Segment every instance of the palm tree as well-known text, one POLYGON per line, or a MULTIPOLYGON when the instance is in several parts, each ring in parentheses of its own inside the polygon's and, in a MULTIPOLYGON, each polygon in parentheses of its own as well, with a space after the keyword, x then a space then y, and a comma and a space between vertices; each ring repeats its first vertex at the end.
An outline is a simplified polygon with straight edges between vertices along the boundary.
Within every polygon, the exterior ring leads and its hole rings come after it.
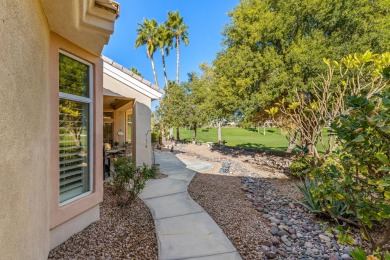
POLYGON ((168 56, 173 44, 172 40, 173 36, 171 31, 166 28, 162 23, 158 28, 157 33, 157 43, 160 49, 162 56, 162 60, 163 68, 165 83, 165 87, 168 88, 168 80, 166 71, 165 56, 166 55, 168 56))
POLYGON ((165 24, 168 29, 172 32, 174 37, 175 37, 176 43, 177 57, 176 78, 176 84, 179 84, 179 74, 180 52, 180 40, 182 40, 186 46, 189 42, 188 35, 188 26, 184 24, 183 17, 181 17, 178 11, 174 12, 168 12, 168 19, 165 24))
POLYGON ((137 30, 137 37, 135 45, 136 48, 140 47, 138 46, 146 45, 146 48, 147 56, 151 61, 152 69, 156 86, 158 86, 158 82, 154 63, 153 55, 156 50, 157 40, 157 30, 158 26, 156 20, 152 19, 153 20, 144 19, 142 24, 138 23, 139 27, 137 30))
POLYGON ((135 74, 139 76, 143 77, 141 73, 134 67, 131 67, 130 70, 135 74))

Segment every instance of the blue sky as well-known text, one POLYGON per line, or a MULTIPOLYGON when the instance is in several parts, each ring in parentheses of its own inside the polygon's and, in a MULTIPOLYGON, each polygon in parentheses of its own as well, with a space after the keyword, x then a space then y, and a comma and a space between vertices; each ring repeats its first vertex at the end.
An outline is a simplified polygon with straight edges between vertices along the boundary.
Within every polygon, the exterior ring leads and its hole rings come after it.
MULTIPOLYGON (((144 78, 154 83, 153 75, 150 62, 146 55, 145 46, 135 49, 136 30, 138 26, 137 23, 141 23, 144 18, 151 19, 155 19, 160 23, 164 22, 167 18, 168 11, 174 11, 178 10, 184 18, 184 22, 189 26, 189 38, 190 42, 188 46, 181 45, 180 64, 180 82, 188 80, 187 73, 194 71, 199 71, 198 66, 201 62, 206 62, 211 63, 218 51, 222 49, 221 43, 222 39, 221 33, 224 26, 229 22, 228 11, 232 10, 239 2, 239 0, 198 0, 194 1, 184 0, 143 0, 139 1, 131 0, 119 0, 121 7, 121 11, 120 16, 115 25, 115 30, 108 45, 103 49, 103 54, 108 57, 127 68, 136 67, 141 73, 144 78)), ((176 76, 176 52, 174 48, 167 58, 167 72, 169 80, 175 80, 176 76)), ((161 60, 161 52, 155 52, 155 63, 160 87, 164 86, 164 81, 161 60)))

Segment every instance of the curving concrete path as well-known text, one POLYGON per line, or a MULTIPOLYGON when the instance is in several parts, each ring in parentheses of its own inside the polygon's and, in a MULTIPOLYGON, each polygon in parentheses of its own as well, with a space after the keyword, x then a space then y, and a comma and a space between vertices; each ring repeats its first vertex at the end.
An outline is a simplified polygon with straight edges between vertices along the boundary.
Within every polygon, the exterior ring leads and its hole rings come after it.
POLYGON ((146 204, 149 208, 155 223, 158 243, 158 254, 160 260, 189 259, 211 259, 220 260, 241 259, 235 248, 220 228, 202 207, 201 207, 188 195, 187 188, 190 182, 195 175, 195 171, 206 170, 213 165, 199 161, 191 161, 185 160, 186 164, 180 160, 173 154, 169 152, 155 152, 156 163, 160 165, 161 172, 169 176, 167 178, 148 181, 147 185, 139 196, 146 204), (187 168, 187 164, 192 169, 187 168))

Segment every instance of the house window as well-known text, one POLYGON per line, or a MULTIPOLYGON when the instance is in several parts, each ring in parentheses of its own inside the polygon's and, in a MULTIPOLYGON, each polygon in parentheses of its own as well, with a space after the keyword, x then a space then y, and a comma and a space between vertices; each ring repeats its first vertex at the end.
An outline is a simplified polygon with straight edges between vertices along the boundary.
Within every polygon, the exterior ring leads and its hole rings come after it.
POLYGON ((126 114, 126 142, 130 144, 131 143, 132 135, 131 137, 132 125, 132 114, 128 112, 126 114))
POLYGON ((91 192, 92 174, 92 162, 93 158, 92 151, 92 124, 93 94, 92 69, 92 65, 78 58, 64 52, 60 52, 59 57, 59 172, 59 196, 59 202, 62 204, 71 202, 91 192))

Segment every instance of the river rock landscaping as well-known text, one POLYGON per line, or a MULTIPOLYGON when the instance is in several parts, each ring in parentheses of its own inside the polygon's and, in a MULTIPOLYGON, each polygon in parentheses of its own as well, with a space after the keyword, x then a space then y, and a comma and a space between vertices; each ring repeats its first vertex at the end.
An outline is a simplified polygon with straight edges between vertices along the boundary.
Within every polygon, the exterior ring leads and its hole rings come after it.
MULTIPOLYGON (((273 155, 265 155, 276 157, 271 160, 264 158, 260 158, 262 154, 255 154, 242 152, 238 154, 232 149, 232 154, 227 153, 227 147, 221 152, 202 146, 187 145, 175 148, 179 156, 188 156, 213 162, 215 166, 211 172, 197 174, 189 188, 190 194, 214 219, 222 228, 244 259, 352 259, 350 252, 354 247, 338 244, 337 236, 331 228, 332 223, 316 217, 296 202, 302 198, 295 185, 301 181, 284 174, 289 159, 285 157, 279 158, 273 155), (278 162, 276 167, 272 168, 272 162, 278 162)), ((357 244, 363 244, 357 231, 353 231, 352 234, 357 244)))

